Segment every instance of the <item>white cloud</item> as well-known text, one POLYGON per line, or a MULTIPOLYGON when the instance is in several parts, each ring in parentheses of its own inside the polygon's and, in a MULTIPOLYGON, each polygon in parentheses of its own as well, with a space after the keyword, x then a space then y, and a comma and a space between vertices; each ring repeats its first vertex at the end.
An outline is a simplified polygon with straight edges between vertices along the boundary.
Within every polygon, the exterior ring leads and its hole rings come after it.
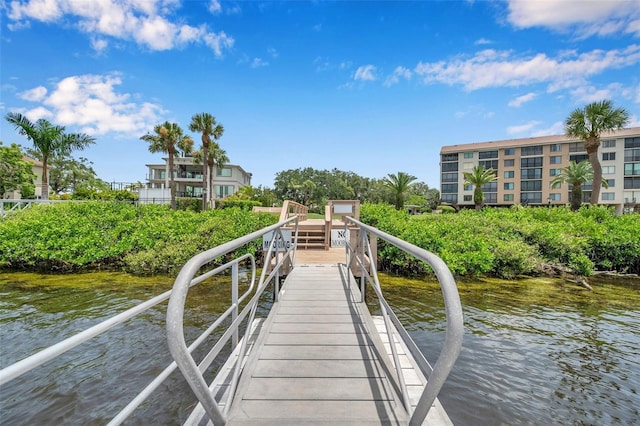
POLYGON ((250 65, 251 68, 257 68, 261 67, 268 66, 268 62, 267 62, 257 57, 253 59, 250 65))
POLYGON ((40 118, 48 118, 61 125, 81 127, 81 131, 93 135, 98 135, 110 132, 122 133, 131 136, 139 136, 145 133, 159 121, 159 116, 164 112, 160 105, 148 102, 137 103, 130 100, 131 94, 117 92, 117 87, 122 84, 121 78, 117 73, 107 75, 82 75, 68 77, 60 81, 49 91, 40 86, 22 93, 40 94, 29 99, 24 96, 21 98, 43 103, 31 109, 25 109, 27 117, 33 120, 40 118))
POLYGON ((517 28, 527 28, 537 26, 550 28, 559 31, 565 31, 574 30, 580 37, 587 37, 593 35, 606 35, 621 31, 640 35, 637 21, 640 17, 640 1, 634 0, 583 1, 577 0, 549 1, 514 0, 508 0, 508 21, 517 28))
POLYGON ((274 48, 271 47, 267 49, 268 54, 273 58, 278 58, 279 56, 279 52, 274 48))
POLYGON ((536 130, 529 135, 532 137, 539 137, 544 136, 559 135, 564 134, 564 123, 560 121, 561 122, 556 122, 552 124, 549 128, 536 130))
POLYGON ((357 68, 354 75, 354 80, 369 81, 375 81, 376 79, 375 72, 377 68, 373 65, 365 65, 357 68))
MULTIPOLYGON (((13 0, 10 5, 8 16, 13 22, 7 25, 14 31, 28 24, 29 20, 36 20, 45 22, 66 24, 72 21, 80 30, 90 34, 92 47, 99 52, 107 48, 105 36, 123 40, 132 40, 140 45, 153 50, 165 50, 181 47, 188 43, 203 43, 212 49, 216 56, 221 56, 224 49, 233 47, 234 39, 223 32, 210 32, 205 25, 195 26, 172 22, 172 17, 179 4, 177 0, 102 0, 98 1, 78 0, 13 0), (101 42, 96 44, 96 39, 101 42)), ((210 9, 220 3, 214 0, 209 5, 210 9)))
POLYGON ((91 41, 91 46, 98 55, 104 52, 108 46, 108 41, 104 39, 100 38, 92 38, 91 41))
POLYGON ((459 56, 447 62, 443 61, 428 63, 420 62, 413 71, 422 77, 424 83, 443 83, 451 85, 463 85, 468 91, 492 87, 518 87, 533 84, 546 83, 550 92, 565 88, 577 87, 584 84, 589 77, 610 69, 617 69, 638 64, 640 60, 640 45, 631 45, 627 48, 607 51, 595 50, 581 54, 573 52, 563 52, 554 58, 542 53, 526 57, 516 56, 512 51, 497 51, 490 49, 478 52, 472 57, 459 56))
POLYGON ((519 107, 523 104, 532 100, 536 98, 536 94, 532 92, 531 92, 524 95, 518 97, 514 99, 508 103, 508 106, 513 107, 519 107))
POLYGON ((540 124, 540 122, 535 120, 522 125, 508 127, 506 130, 508 134, 518 134, 523 133, 529 131, 535 127, 540 124))
POLYGON ((208 5, 208 9, 213 15, 218 14, 222 12, 222 7, 219 1, 217 0, 210 0, 209 7, 208 5))
POLYGON ((51 111, 41 106, 28 110, 24 111, 24 115, 33 122, 43 118, 48 119, 54 115, 51 111))
POLYGON ((385 81, 384 85, 389 87, 390 86, 396 84, 400 81, 400 78, 403 78, 407 80, 410 80, 412 76, 411 70, 401 66, 397 66, 392 75, 389 76, 385 81))
POLYGON ((485 45, 492 44, 494 43, 490 40, 483 38, 477 40, 473 43, 476 45, 485 45))
POLYGON ((22 99, 32 102, 38 102, 44 99, 44 98, 47 93, 47 89, 43 86, 39 86, 32 89, 19 93, 18 96, 22 99))

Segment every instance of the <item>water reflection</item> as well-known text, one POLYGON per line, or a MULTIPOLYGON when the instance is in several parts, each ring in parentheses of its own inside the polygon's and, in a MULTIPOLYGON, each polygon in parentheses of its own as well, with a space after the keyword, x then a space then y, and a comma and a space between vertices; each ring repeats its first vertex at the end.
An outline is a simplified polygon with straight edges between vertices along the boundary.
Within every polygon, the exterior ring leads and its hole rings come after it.
MULTIPOLYGON (((486 280, 472 283, 458 283, 465 319, 465 336, 461 355, 439 398, 456 425, 569 424, 634 424, 640 420, 640 281, 597 282, 593 293, 570 284, 545 279, 511 282, 486 280)), ((105 423, 172 360, 167 349, 164 327, 166 303, 139 317, 12 382, 1 389, 0 416, 4 424, 56 424, 105 423), (66 363, 71 360, 71 365, 82 368, 73 370, 66 363)), ((30 274, 0 274, 0 366, 5 366, 170 288, 171 280, 158 278, 140 279, 118 274, 89 274, 76 277, 75 283, 57 283, 55 277, 30 274)), ((445 324, 440 288, 435 283, 384 276, 382 280, 388 300, 418 345, 430 361, 435 362, 444 338, 445 324)), ((185 421, 196 400, 179 374, 174 374, 135 415, 134 424, 174 424, 185 421)), ((226 307, 230 296, 228 283, 221 279, 190 291, 187 336, 192 339, 226 307)), ((270 305, 268 296, 261 303, 263 314, 270 305)))

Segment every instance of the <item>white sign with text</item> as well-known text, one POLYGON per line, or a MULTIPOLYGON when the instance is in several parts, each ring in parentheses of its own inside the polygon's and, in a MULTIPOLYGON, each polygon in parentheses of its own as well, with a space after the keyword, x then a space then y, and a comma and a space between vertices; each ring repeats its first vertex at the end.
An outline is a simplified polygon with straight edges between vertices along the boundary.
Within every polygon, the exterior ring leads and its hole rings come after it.
MULTIPOLYGON (((288 229, 281 229, 281 236, 279 231, 277 234, 277 240, 275 245, 274 250, 278 252, 283 252, 287 250, 291 247, 292 241, 292 230, 288 229)), ((268 233, 263 236, 263 251, 268 251, 270 245, 275 231, 271 231, 273 232, 268 233)))
POLYGON ((349 230, 341 229, 331 229, 331 248, 345 247, 347 239, 351 236, 349 230))

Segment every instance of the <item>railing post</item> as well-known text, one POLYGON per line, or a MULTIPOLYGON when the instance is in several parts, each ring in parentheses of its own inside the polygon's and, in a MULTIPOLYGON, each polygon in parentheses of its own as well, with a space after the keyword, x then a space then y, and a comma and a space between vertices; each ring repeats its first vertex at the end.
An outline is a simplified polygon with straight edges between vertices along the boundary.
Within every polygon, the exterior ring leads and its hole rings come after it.
MULTIPOLYGON (((238 262, 234 262, 232 266, 232 306, 234 306, 232 313, 232 323, 235 322, 238 315, 239 308, 238 303, 238 298, 239 272, 238 262)), ((238 344, 239 333, 238 332, 238 326, 236 326, 233 333, 232 338, 232 348, 235 348, 238 344)))
POLYGON ((360 243, 361 273, 360 279, 361 301, 364 303, 366 299, 366 290, 365 267, 365 251, 366 235, 366 231, 361 227, 359 228, 360 236, 360 243))

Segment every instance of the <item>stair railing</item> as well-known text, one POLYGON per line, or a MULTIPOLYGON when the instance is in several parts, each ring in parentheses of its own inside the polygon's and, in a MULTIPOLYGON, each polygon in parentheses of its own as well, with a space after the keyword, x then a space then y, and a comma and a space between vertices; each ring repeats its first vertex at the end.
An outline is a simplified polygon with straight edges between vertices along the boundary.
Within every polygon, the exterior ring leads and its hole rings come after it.
POLYGON ((351 225, 360 228, 355 246, 346 240, 346 266, 349 271, 353 264, 360 269, 361 302, 365 303, 366 284, 369 283, 377 295, 387 332, 405 406, 410 413, 411 408, 408 402, 408 393, 393 340, 392 322, 417 364, 427 379, 427 383, 411 416, 409 425, 421 425, 426 417, 451 370, 461 350, 463 335, 463 313, 455 281, 449 269, 442 259, 430 252, 349 217, 345 221, 345 231, 351 225), (384 297, 377 274, 377 268, 374 261, 375 255, 369 240, 370 236, 379 238, 422 261, 429 265, 438 279, 444 299, 447 328, 444 343, 435 365, 431 366, 403 326, 384 297))

